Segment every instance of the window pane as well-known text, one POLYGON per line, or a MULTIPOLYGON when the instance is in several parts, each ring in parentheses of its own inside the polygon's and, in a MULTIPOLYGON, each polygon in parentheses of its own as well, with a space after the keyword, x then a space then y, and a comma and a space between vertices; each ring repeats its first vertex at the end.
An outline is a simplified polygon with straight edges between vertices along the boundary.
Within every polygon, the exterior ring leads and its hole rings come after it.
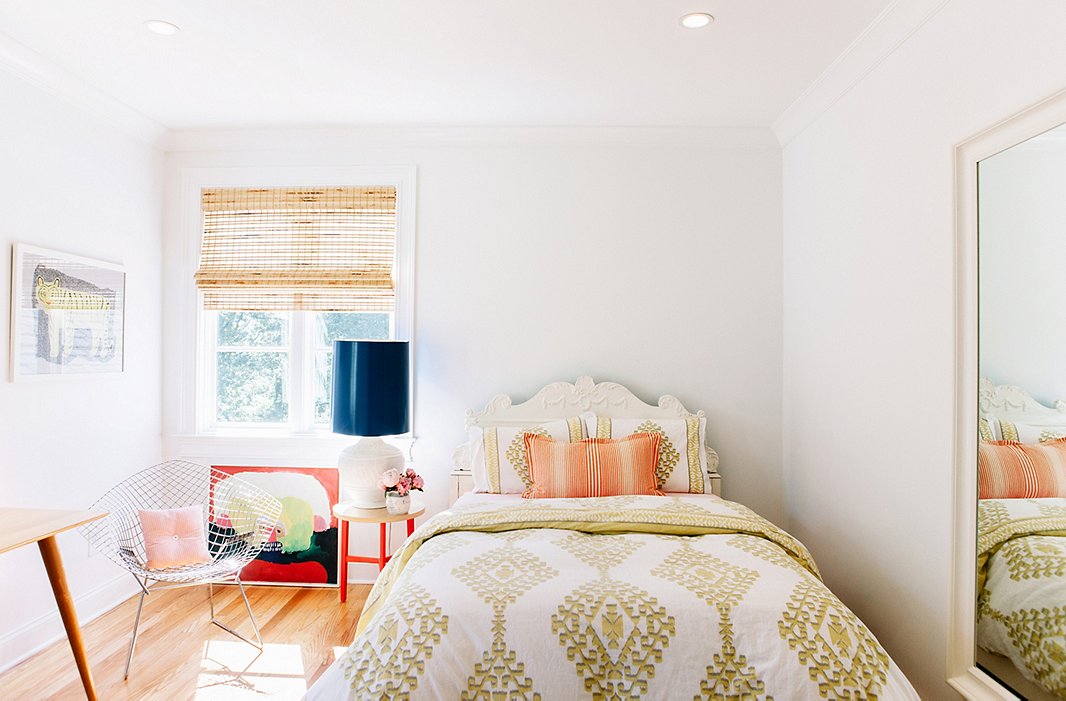
POLYGON ((256 346, 277 347, 287 344, 288 315, 284 313, 240 311, 222 311, 217 313, 218 321, 218 346, 256 346))
POLYGON ((331 422, 331 393, 332 371, 332 350, 328 351, 315 351, 315 398, 315 424, 327 424, 331 422))
POLYGON ((217 421, 224 422, 281 423, 288 421, 289 408, 285 385, 288 372, 288 354, 283 352, 218 352, 217 357, 217 421))
POLYGON ((341 339, 372 340, 385 340, 390 338, 389 320, 390 314, 383 313, 323 312, 316 314, 315 331, 315 344, 319 347, 331 347, 334 340, 341 339))

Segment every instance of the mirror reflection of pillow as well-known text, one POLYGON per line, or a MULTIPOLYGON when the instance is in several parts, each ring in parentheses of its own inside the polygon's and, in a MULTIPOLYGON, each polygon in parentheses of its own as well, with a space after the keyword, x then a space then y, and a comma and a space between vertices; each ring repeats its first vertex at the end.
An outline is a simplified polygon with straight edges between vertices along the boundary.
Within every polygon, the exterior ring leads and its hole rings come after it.
POLYGON ((147 556, 146 569, 159 569, 210 563, 212 559, 208 550, 204 527, 203 506, 191 506, 177 509, 151 510, 142 510, 138 511, 147 556))
POLYGON ((1066 497, 1066 438, 1058 438, 1042 444, 1026 444, 1014 441, 979 442, 979 498, 1035 498, 1066 497))
POLYGON ((999 420, 999 433, 1004 441, 1014 441, 1026 444, 1042 444, 1051 442, 1066 436, 1066 425, 1036 425, 1004 420, 999 420))
POLYGON ((991 441, 1000 440, 1000 428, 999 421, 993 416, 984 416, 979 418, 979 435, 981 440, 986 441, 991 441))

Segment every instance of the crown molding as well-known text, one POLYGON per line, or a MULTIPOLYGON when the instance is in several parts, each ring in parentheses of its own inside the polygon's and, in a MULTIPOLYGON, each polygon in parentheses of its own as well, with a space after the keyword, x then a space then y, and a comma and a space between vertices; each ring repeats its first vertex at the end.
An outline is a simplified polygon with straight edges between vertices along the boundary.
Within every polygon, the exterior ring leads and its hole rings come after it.
POLYGON ((311 148, 406 146, 460 146, 644 144, 728 148, 769 148, 787 145, 844 96, 947 4, 948 0, 893 0, 826 70, 772 123, 771 127, 599 126, 346 126, 237 127, 214 129, 172 130, 62 68, 7 35, 0 32, 0 68, 36 86, 137 139, 165 151, 187 152, 237 150, 266 151, 288 146, 311 148))
POLYGON ((0 68, 67 102, 91 116, 151 146, 160 147, 168 131, 167 127, 137 111, 126 104, 72 74, 5 34, 0 33, 0 68))
POLYGON ((770 126, 783 148, 846 95, 880 64, 891 55, 945 6, 949 0, 893 0, 847 48, 770 126))
POLYGON ((295 148, 307 151, 319 149, 404 147, 419 146, 609 145, 649 145, 727 148, 779 148, 777 140, 769 128, 659 127, 588 126, 584 127, 506 126, 403 126, 399 127, 366 126, 362 127, 250 128, 170 131, 163 140, 163 149, 169 152, 264 151, 295 148))

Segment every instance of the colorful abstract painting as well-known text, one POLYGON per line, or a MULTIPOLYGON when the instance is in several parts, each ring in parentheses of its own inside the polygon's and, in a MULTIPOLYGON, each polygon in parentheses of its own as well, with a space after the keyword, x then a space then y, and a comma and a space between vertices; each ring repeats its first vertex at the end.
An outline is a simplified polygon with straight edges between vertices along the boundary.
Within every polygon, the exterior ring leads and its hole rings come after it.
POLYGON ((119 372, 123 370, 124 338, 125 274, 120 266, 82 257, 16 243, 13 248, 11 365, 11 379, 74 374, 119 372))
POLYGON ((339 476, 336 468, 214 466, 217 470, 243 479, 267 491, 282 503, 282 513, 274 534, 259 556, 242 570, 241 579, 247 583, 338 586, 338 522, 331 511, 339 499, 339 476))

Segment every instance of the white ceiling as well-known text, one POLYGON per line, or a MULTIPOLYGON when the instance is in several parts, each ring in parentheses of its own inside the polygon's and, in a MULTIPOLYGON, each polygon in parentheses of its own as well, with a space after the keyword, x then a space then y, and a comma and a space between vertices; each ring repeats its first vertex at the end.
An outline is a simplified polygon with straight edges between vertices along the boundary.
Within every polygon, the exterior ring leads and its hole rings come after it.
POLYGON ((769 126, 891 2, 887 0, 552 0, 221 0, 3 0, 0 4, 0 31, 69 73, 171 129, 314 125, 490 125, 769 126), (718 20, 705 30, 686 30, 679 26, 680 15, 694 10, 711 12, 718 20), (142 23, 161 18, 181 26, 181 33, 168 37, 150 33, 142 23))

